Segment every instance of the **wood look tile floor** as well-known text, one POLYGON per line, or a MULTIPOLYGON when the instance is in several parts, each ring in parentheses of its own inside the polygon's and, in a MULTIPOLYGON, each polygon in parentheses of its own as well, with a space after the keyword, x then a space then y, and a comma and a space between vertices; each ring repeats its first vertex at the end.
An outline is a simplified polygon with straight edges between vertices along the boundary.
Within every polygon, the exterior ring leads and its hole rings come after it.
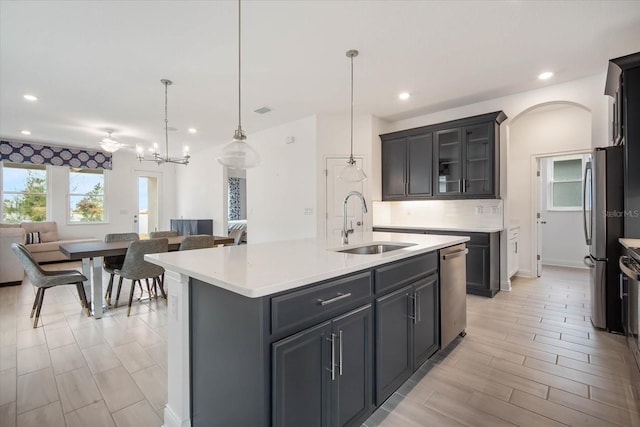
POLYGON ((544 266, 542 279, 515 278, 511 292, 500 292, 492 299, 467 295, 467 337, 456 339, 449 348, 430 359, 380 408, 363 424, 368 427, 443 426, 640 426, 640 374, 623 337, 595 329, 590 321, 589 278, 586 270, 544 266))
MULTIPOLYGON (((89 318, 82 312, 74 286, 60 286, 46 291, 40 323, 37 329, 32 328, 33 321, 29 317, 36 291, 26 277, 21 286, 0 287, 0 427, 58 426, 83 427, 161 426, 167 397, 167 344, 166 340, 167 308, 163 300, 134 301, 131 317, 126 317, 126 305, 130 288, 127 280, 121 294, 120 308, 108 310, 102 319, 89 318)), ((80 269, 80 263, 45 264, 47 270, 75 268, 80 269)))
MULTIPOLYGON (((431 359, 377 411, 366 421, 365 426, 488 426, 640 426, 640 377, 623 337, 596 330, 591 326, 587 271, 547 267, 541 280, 515 278, 512 292, 502 292, 492 299, 468 295, 468 334, 431 359)), ((166 399, 167 344, 166 339, 167 309, 163 301, 135 302, 131 317, 126 318, 126 307, 109 310, 103 319, 88 318, 82 313, 73 286, 53 288, 45 297, 41 325, 34 330, 29 315, 35 292, 26 278, 21 286, 0 288, 0 426, 111 426, 161 426, 166 399)), ((47 265, 46 269, 79 268, 77 263, 47 265)))

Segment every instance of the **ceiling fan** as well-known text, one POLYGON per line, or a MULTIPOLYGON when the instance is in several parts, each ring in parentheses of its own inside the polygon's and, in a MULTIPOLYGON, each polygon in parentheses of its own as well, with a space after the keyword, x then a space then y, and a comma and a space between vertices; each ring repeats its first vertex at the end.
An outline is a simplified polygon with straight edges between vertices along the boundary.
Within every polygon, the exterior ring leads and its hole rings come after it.
POLYGON ((101 148, 106 151, 110 153, 115 152, 121 148, 127 145, 118 141, 111 136, 114 130, 110 129, 104 129, 108 136, 102 139, 100 143, 101 148))

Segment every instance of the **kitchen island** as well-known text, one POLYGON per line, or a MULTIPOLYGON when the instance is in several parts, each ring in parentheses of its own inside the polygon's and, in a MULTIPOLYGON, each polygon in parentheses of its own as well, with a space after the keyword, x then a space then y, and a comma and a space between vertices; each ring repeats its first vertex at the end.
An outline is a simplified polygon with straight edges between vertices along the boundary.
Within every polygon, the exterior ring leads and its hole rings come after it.
POLYGON ((271 425, 354 425, 360 423, 439 348, 439 313, 438 250, 466 242, 468 237, 458 236, 421 235, 375 232, 341 247, 338 241, 308 239, 150 255, 146 259, 165 268, 169 294, 168 345, 168 402, 165 408, 165 426, 236 425, 266 426, 271 425), (401 249, 366 255, 338 252, 372 242, 399 245, 401 249))

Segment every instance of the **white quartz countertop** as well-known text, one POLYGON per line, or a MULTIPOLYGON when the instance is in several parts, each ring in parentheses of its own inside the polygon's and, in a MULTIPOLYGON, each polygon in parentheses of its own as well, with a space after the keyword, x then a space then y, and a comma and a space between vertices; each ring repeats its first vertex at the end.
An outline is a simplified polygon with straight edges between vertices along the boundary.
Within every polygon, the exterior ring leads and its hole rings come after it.
POLYGON ((501 227, 468 227, 470 226, 462 227, 447 227, 407 226, 385 225, 373 225, 374 228, 398 229, 415 230, 445 231, 466 232, 480 232, 489 233, 502 231, 505 229, 501 227))
POLYGON ((364 234, 362 238, 350 236, 350 245, 341 246, 339 237, 335 240, 313 239, 304 239, 223 247, 145 255, 145 260, 163 267, 168 270, 186 275, 248 297, 255 298, 293 289, 327 279, 362 270, 416 255, 429 252, 468 241, 469 237, 376 232, 364 234), (380 254, 362 255, 336 252, 335 249, 348 249, 373 242, 398 243, 412 243, 415 245, 380 254))
POLYGON ((619 241, 625 248, 640 248, 640 239, 632 239, 620 238, 619 241))

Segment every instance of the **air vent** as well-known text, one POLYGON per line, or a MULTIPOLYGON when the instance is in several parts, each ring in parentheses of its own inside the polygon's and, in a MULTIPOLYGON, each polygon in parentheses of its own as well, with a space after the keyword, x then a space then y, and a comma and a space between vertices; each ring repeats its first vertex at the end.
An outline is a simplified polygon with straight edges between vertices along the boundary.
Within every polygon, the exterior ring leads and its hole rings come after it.
POLYGON ((270 109, 268 106, 264 106, 260 108, 259 108, 253 111, 256 113, 261 114, 265 114, 271 111, 271 107, 270 109))

